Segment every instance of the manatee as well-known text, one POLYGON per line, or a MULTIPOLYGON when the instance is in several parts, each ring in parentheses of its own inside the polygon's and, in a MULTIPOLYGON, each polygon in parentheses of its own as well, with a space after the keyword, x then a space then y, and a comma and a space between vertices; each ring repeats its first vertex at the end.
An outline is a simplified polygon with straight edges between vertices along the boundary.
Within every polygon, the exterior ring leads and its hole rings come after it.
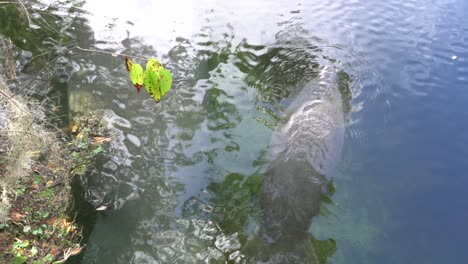
POLYGON ((274 131, 269 149, 269 162, 264 176, 260 199, 262 214, 259 230, 246 244, 243 253, 248 263, 319 263, 313 249, 308 231, 313 217, 319 213, 320 204, 328 183, 340 158, 344 139, 344 117, 341 94, 339 89, 336 69, 332 66, 324 66, 319 76, 305 85, 286 110, 285 121, 274 131))

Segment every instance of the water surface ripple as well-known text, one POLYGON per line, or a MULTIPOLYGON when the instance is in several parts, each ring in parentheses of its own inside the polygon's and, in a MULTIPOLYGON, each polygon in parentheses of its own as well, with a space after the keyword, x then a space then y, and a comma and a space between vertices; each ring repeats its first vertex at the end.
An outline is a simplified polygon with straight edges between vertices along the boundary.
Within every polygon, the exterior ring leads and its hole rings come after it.
MULTIPOLYGON (((468 203, 466 198, 468 142, 467 130, 468 44, 468 2, 461 0, 394 0, 246 1, 180 0, 165 2, 137 1, 112 1, 112 7, 105 1, 43 1, 33 4, 35 27, 51 32, 40 44, 58 55, 52 77, 44 75, 32 83, 34 88, 50 96, 65 95, 67 110, 73 114, 101 109, 114 131, 114 139, 109 149, 100 157, 90 173, 80 179, 86 190, 82 195, 93 206, 108 204, 109 210, 84 218, 89 230, 85 252, 71 261, 77 263, 221 263, 239 261, 241 248, 259 225, 258 193, 272 132, 284 116, 284 111, 307 82, 314 79, 323 65, 332 65, 341 71, 343 107, 346 113, 346 130, 344 150, 337 174, 333 178, 334 194, 323 201, 321 215, 315 218, 309 232, 322 263, 468 263, 467 240, 468 203), (143 91, 138 94, 129 82, 121 54, 129 54, 144 65, 142 58, 157 57, 174 74, 173 88, 158 105, 143 91), (45 21, 47 11, 61 20, 51 27, 45 21), (57 32, 64 33, 66 42, 57 39, 57 32)), ((34 74, 34 66, 26 65, 23 70, 27 77, 34 74)), ((23 60, 33 55, 25 53, 23 60)))

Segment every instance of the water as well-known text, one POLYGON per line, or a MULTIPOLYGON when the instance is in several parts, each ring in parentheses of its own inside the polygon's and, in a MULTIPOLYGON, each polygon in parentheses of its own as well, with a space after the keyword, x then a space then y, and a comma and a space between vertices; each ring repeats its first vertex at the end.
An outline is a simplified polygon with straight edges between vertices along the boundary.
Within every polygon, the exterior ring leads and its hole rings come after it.
MULTIPOLYGON (((468 114, 466 109, 468 78, 468 3, 462 0, 424 1, 426 0, 340 1, 173 1, 157 3, 146 1, 79 1, 30 3, 37 12, 32 16, 34 26, 45 32, 35 47, 30 39, 18 37, 17 45, 34 53, 23 53, 23 60, 40 53, 37 49, 51 49, 61 57, 53 63, 52 75, 43 74, 32 83, 37 90, 57 98, 55 102, 64 106, 63 114, 103 109, 116 133, 111 147, 98 161, 89 174, 79 179, 86 190, 81 195, 93 205, 109 204, 110 210, 93 214, 92 207, 82 206, 83 215, 80 220, 88 226, 87 248, 82 255, 71 260, 76 263, 219 263, 230 258, 235 259, 246 240, 258 226, 259 210, 257 199, 271 134, 284 112, 305 81, 315 78, 322 65, 332 64, 351 77, 348 103, 346 132, 343 154, 333 181, 335 192, 322 207, 322 214, 314 219, 310 231, 324 263, 466 263, 468 254, 464 247, 467 235, 466 169, 468 114), (143 90, 140 94, 131 86, 122 57, 96 52, 91 50, 148 58, 152 56, 159 58, 174 75, 173 90, 157 105, 143 90)), ((36 59, 25 65, 19 88, 42 68, 36 59)))

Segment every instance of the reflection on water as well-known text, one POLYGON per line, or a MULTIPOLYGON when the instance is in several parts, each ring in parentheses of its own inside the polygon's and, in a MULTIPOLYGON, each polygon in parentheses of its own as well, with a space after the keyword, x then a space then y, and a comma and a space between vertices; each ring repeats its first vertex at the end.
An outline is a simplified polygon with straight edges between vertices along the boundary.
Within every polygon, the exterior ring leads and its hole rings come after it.
MULTIPOLYGON (((283 23, 274 36, 255 43, 255 37, 236 32, 236 26, 229 24, 211 23, 212 16, 217 17, 216 12, 207 12, 207 17, 191 35, 186 36, 180 31, 175 39, 168 36, 164 39, 174 41, 165 55, 159 56, 174 76, 174 89, 160 105, 145 95, 131 92, 121 57, 112 57, 109 53, 131 54, 135 59, 158 55, 151 38, 125 37, 116 42, 119 34, 104 35, 91 29, 94 15, 81 13, 89 22, 78 16, 68 27, 78 29, 66 49, 55 54, 54 93, 64 93, 66 88, 68 111, 72 114, 93 110, 104 109, 104 117, 115 131, 112 145, 98 161, 90 173, 80 179, 85 189, 83 196, 93 206, 107 205, 109 210, 87 219, 90 230, 85 253, 77 259, 82 263, 135 263, 170 262, 191 263, 206 261, 242 260, 241 249, 258 224, 260 209, 256 201, 262 180, 260 172, 267 161, 265 151, 270 141, 271 129, 281 122, 284 110, 303 85, 316 77, 321 63, 333 63, 319 46, 323 41, 312 37, 291 18, 276 17, 283 23), (106 52, 92 52, 95 48, 106 52)), ((109 32, 117 31, 119 20, 105 25, 109 32)), ((54 14, 72 11, 63 7, 51 7, 54 14)), ((124 23, 125 27, 142 25, 133 21, 124 23)), ((322 253, 317 249, 323 262, 331 253, 322 253)), ((320 249, 320 240, 314 240, 314 245, 320 249)), ((354 94, 359 94, 360 86, 355 86, 354 94)))
POLYGON ((19 93, 25 85, 30 93, 56 109, 57 120, 66 123, 69 115, 100 109, 115 132, 113 144, 99 159, 90 173, 79 179, 84 188, 81 195, 92 206, 109 205, 109 211, 90 213, 90 207, 83 206, 81 221, 87 225, 89 234, 85 253, 71 261, 78 263, 175 263, 219 262, 242 259, 240 251, 259 225, 261 209, 258 202, 263 170, 267 163, 267 150, 273 129, 282 123, 285 110, 308 81, 315 79, 322 65, 332 64, 341 71, 341 85, 347 126, 342 160, 333 181, 337 192, 321 206, 321 215, 315 219, 310 231, 312 243, 321 263, 455 263, 468 258, 461 247, 467 234, 463 224, 468 216, 458 209, 466 207, 462 186, 468 184, 464 176, 467 138, 463 133, 468 113, 465 109, 466 93, 467 22, 464 15, 468 8, 462 0, 447 0, 436 4, 425 0, 399 1, 261 1, 172 1, 159 3, 144 1, 44 1, 28 3, 32 24, 12 5, 0 4, 0 32, 11 39, 17 47, 17 63, 22 73, 17 83, 10 83, 19 93), (157 105, 144 91, 136 94, 129 81, 120 53, 130 55, 143 64, 143 58, 158 57, 174 75, 172 91, 157 105))

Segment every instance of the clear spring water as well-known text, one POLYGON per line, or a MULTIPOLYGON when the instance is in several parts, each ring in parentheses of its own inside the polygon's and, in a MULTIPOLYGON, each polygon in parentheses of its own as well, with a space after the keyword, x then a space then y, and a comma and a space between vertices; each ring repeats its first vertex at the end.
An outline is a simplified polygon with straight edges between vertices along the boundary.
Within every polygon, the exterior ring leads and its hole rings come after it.
POLYGON ((465 248, 468 232, 467 172, 468 68, 468 2, 462 0, 316 1, 176 1, 78 1, 32 3, 36 9, 35 26, 51 33, 40 40, 41 44, 55 49, 60 55, 51 81, 44 77, 37 85, 51 94, 67 94, 63 103, 72 113, 103 109, 117 133, 110 148, 100 157, 90 173, 80 179, 85 190, 80 194, 93 205, 109 204, 109 211, 94 213, 91 206, 81 208, 83 221, 88 227, 86 251, 71 261, 77 263, 221 263, 238 255, 239 250, 258 225, 259 208, 256 200, 272 131, 303 82, 315 78, 321 65, 332 64, 349 75, 350 94, 344 148, 334 180, 335 191, 330 203, 324 203, 322 214, 314 219, 310 232, 322 247, 322 263, 468 263, 468 252, 465 248), (144 90, 138 94, 130 83, 122 57, 90 51, 98 50, 116 54, 129 54, 142 64, 138 57, 158 57, 174 75, 173 90, 157 105, 144 90), (65 35, 68 43, 55 41, 57 34, 65 35), (76 46, 82 49, 64 50, 76 46))

